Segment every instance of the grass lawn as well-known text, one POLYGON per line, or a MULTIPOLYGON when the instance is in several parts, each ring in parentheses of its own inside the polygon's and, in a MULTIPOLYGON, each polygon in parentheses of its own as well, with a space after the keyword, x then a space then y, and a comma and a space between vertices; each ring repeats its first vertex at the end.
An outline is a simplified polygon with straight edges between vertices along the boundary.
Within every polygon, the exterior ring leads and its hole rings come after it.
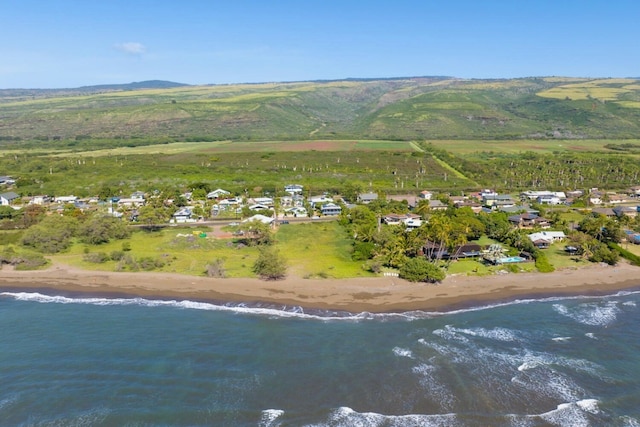
MULTIPOLYGON (((118 262, 112 260, 102 263, 93 263, 83 260, 87 251, 93 253, 102 252, 109 254, 115 251, 122 251, 123 243, 131 248, 125 253, 137 259, 147 258, 160 261, 163 265, 153 271, 176 273, 201 276, 205 274, 206 265, 213 260, 222 259, 227 277, 255 277, 251 269, 258 255, 258 248, 236 244, 235 239, 217 239, 209 235, 205 238, 199 236, 200 232, 210 232, 208 228, 192 228, 168 227, 156 232, 135 231, 129 239, 98 245, 74 244, 67 252, 50 257, 60 262, 85 269, 109 271, 116 271, 118 262)), ((361 269, 362 262, 351 260, 351 242, 342 228, 336 222, 318 223, 289 224, 280 227, 276 234, 276 246, 287 260, 290 274, 301 277, 343 278, 373 275, 361 269)))
POLYGON ((557 269, 566 268, 575 268, 588 265, 590 262, 571 255, 564 251, 564 247, 566 246, 566 242, 558 242, 543 250, 548 260, 553 267, 557 269))
POLYGON ((155 232, 137 231, 132 234, 131 238, 121 241, 115 241, 102 245, 89 245, 78 243, 72 246, 68 252, 51 257, 64 263, 87 269, 111 271, 116 271, 117 261, 109 261, 100 264, 84 261, 85 251, 110 253, 114 251, 121 251, 124 243, 129 245, 131 250, 125 253, 138 260, 145 257, 160 261, 165 265, 153 271, 170 272, 192 275, 204 275, 207 264, 216 259, 222 259, 228 277, 255 277, 251 269, 259 251, 255 247, 239 246, 230 239, 216 239, 210 236, 203 238, 199 237, 199 233, 211 231, 207 228, 189 228, 169 227, 155 232))
POLYGON ((277 246, 288 261, 290 273, 299 277, 344 278, 362 276, 374 276, 362 269, 362 262, 351 260, 351 241, 341 226, 335 222, 324 222, 281 225, 276 235, 277 246))

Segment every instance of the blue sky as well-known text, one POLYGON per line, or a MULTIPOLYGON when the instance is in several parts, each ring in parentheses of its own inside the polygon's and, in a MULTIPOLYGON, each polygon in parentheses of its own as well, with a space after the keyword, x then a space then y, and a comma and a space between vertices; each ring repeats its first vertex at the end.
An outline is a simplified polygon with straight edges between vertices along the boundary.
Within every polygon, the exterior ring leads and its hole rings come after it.
POLYGON ((0 88, 55 88, 161 79, 191 84, 216 84, 327 79, 394 77, 442 75, 466 78, 505 78, 535 76, 612 77, 640 76, 640 1, 634 0, 451 0, 337 1, 161 0, 1 0, 0 5, 0 88))

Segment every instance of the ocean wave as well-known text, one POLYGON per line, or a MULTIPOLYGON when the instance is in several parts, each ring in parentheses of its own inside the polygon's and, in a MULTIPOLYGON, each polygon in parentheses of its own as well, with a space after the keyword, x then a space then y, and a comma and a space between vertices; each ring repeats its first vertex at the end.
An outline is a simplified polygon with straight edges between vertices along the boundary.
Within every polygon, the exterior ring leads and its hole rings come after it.
POLYGON ((390 416, 371 412, 363 413, 357 412, 350 408, 346 407, 342 407, 335 410, 329 417, 327 425, 334 427, 411 427, 419 426, 424 427, 452 427, 464 425, 458 421, 455 414, 428 415, 415 414, 390 416))
POLYGON ((395 355, 400 357, 404 357, 412 359, 415 359, 411 350, 398 347, 394 347, 392 350, 395 355))
MULTIPOLYGON (((106 305, 137 305, 149 307, 173 307, 187 309, 219 311, 228 311, 246 314, 261 315, 276 318, 289 318, 294 317, 315 320, 327 321, 334 320, 365 321, 369 320, 380 321, 414 321, 464 313, 487 310, 506 306, 544 302, 555 302, 579 299, 596 299, 605 300, 609 298, 638 294, 640 291, 622 291, 615 294, 600 296, 569 296, 516 300, 446 311, 426 311, 416 310, 393 313, 374 313, 366 312, 356 313, 345 311, 306 309, 300 306, 292 306, 262 303, 217 303, 186 300, 147 299, 139 297, 129 298, 79 297, 72 297, 56 295, 47 295, 36 292, 1 292, 0 295, 22 301, 30 301, 44 303, 106 305)), ((499 328, 492 330, 478 329, 462 329, 454 331, 503 341, 512 341, 517 339, 509 329, 499 328)), ((561 304, 557 304, 553 307, 562 312, 570 312, 561 304)), ((622 304, 635 307, 635 303, 630 302, 622 304)), ((607 312, 603 311, 602 316, 606 317, 607 312)), ((593 318, 598 317, 597 312, 593 318)))
POLYGON ((572 307, 568 307, 562 304, 554 304, 553 307, 556 312, 579 323, 591 326, 608 326, 615 322, 620 311, 617 301, 606 301, 602 302, 585 303, 572 307))
POLYGON ((272 409, 262 410, 261 418, 259 423, 259 427, 275 427, 281 424, 279 423, 274 423, 284 414, 284 410, 272 409))

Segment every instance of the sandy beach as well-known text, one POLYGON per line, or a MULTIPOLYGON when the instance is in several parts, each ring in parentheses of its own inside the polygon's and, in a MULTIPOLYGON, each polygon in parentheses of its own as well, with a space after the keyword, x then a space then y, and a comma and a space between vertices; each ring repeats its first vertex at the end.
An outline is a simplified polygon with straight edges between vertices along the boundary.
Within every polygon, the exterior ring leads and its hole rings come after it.
POLYGON ((394 277, 335 279, 306 279, 290 276, 283 280, 269 281, 247 278, 233 278, 219 279, 162 273, 134 272, 109 272, 82 270, 64 265, 55 265, 48 269, 36 271, 16 271, 6 268, 0 271, 0 291, 36 291, 52 295, 133 296, 155 299, 166 299, 259 304, 270 304, 275 307, 300 306, 306 309, 334 310, 353 312, 398 312, 415 310, 444 311, 518 299, 563 295, 611 294, 619 290, 640 288, 640 269, 623 262, 616 266, 596 265, 547 273, 523 273, 486 276, 449 276, 440 284, 413 283, 394 277))

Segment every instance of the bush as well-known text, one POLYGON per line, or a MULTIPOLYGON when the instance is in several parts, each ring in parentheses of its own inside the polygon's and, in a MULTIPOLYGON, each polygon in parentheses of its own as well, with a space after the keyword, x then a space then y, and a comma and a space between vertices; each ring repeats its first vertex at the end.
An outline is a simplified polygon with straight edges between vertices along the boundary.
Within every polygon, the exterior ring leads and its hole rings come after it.
POLYGON ((362 242, 359 241, 355 242, 353 251, 352 256, 353 261, 362 261, 370 259, 372 256, 375 246, 373 242, 362 242))
POLYGON ((400 268, 399 274, 401 278, 413 282, 438 282, 443 280, 446 276, 444 271, 434 264, 421 257, 416 258, 409 258, 400 268))
POLYGON ((224 262, 221 258, 217 258, 211 262, 206 265, 206 269, 205 274, 206 272, 207 277, 222 278, 226 277, 226 272, 224 268, 224 262))
POLYGON ((622 248, 620 245, 613 243, 609 243, 608 245, 610 249, 617 251, 622 257, 628 260, 631 264, 636 266, 640 266, 640 256, 636 255, 631 252, 627 250, 622 248))
POLYGON ((124 258, 125 254, 123 251, 122 251, 115 250, 110 253, 110 259, 114 261, 120 261, 124 258))
POLYGON ((103 252, 96 252, 94 253, 88 253, 83 256, 83 260, 87 262, 96 263, 104 263, 110 260, 110 256, 103 252))
POLYGON ((264 280, 275 280, 285 278, 287 269, 286 260, 278 250, 272 247, 262 247, 258 257, 254 264, 252 269, 254 273, 264 280))

